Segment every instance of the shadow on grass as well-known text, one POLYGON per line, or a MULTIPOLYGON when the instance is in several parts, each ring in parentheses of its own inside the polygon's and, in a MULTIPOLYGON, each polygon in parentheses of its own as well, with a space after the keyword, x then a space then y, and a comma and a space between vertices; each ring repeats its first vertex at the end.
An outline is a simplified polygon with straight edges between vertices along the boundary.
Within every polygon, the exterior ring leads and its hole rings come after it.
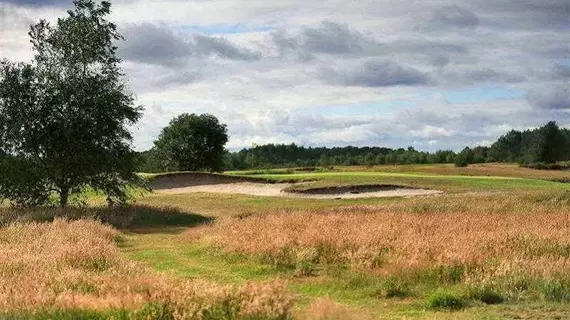
POLYGON ((52 221, 56 218, 61 218, 73 220, 84 219, 95 219, 119 229, 124 229, 135 232, 143 232, 147 233, 160 230, 162 232, 166 231, 175 232, 177 228, 182 228, 195 227, 207 223, 212 222, 213 218, 208 217, 197 214, 185 212, 175 207, 156 207, 145 205, 132 205, 128 206, 111 208, 107 207, 87 207, 83 208, 71 207, 63 209, 59 208, 41 208, 27 209, 5 208, 0 208, 0 226, 16 222, 48 222, 52 221))

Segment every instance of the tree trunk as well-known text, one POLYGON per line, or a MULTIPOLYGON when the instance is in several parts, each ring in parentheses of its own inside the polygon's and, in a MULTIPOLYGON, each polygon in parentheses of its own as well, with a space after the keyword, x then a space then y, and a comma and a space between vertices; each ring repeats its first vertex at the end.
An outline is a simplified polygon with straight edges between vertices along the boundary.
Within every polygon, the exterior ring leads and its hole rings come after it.
POLYGON ((62 189, 60 192, 60 207, 64 208, 65 207, 66 207, 68 203, 69 193, 69 189, 62 189))

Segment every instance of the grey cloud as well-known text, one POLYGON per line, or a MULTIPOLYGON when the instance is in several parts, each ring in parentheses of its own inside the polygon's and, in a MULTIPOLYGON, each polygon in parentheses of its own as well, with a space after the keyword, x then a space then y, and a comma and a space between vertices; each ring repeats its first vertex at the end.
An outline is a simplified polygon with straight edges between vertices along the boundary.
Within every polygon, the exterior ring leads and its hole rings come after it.
POLYGON ((119 45, 119 55, 127 60, 151 64, 164 65, 175 65, 183 63, 192 53, 192 48, 189 43, 185 42, 174 34, 171 29, 164 25, 156 25, 148 23, 137 25, 128 25, 122 32, 127 42, 119 45))
POLYGON ((570 81, 570 65, 556 64, 552 69, 552 78, 556 80, 558 79, 563 80, 570 81))
POLYGON ((10 6, 5 6, 0 3, 0 32, 7 29, 27 29, 30 25, 34 23, 34 20, 27 16, 22 12, 20 10, 16 10, 16 7, 10 6))
POLYGON ((533 28, 561 30, 570 30, 570 2, 566 0, 507 0, 501 1, 487 0, 482 2, 481 6, 494 13, 494 21, 489 21, 506 28, 533 28))
POLYGON ((416 30, 425 31, 453 31, 458 28, 461 29, 473 29, 479 25, 479 17, 472 11, 457 5, 448 5, 450 6, 445 6, 434 9, 431 13, 426 16, 426 18, 415 27, 416 30))
POLYGON ((157 25, 149 23, 133 25, 127 26, 122 32, 127 40, 119 49, 119 55, 126 60, 150 64, 170 66, 177 66, 184 65, 190 58, 206 58, 212 56, 217 56, 221 58, 233 60, 252 60, 259 59, 259 54, 254 53, 246 49, 239 48, 226 39, 207 36, 199 34, 195 34, 186 39, 174 33, 172 29, 165 25, 157 25))
POLYGON ((309 51, 319 53, 342 54, 358 52, 362 52, 370 43, 363 35, 358 32, 350 30, 347 25, 329 22, 324 22, 320 28, 305 28, 301 34, 300 37, 302 43, 309 51))
POLYGON ((387 44, 382 52, 384 54, 393 54, 402 57, 408 56, 412 59, 423 61, 427 58, 427 62, 432 65, 440 67, 447 65, 453 62, 472 62, 477 59, 470 55, 469 49, 465 45, 448 42, 437 41, 422 39, 416 39, 414 40, 405 40, 397 41, 387 44))
POLYGON ((348 55, 353 54, 370 54, 376 52, 380 44, 368 38, 360 32, 350 29, 348 25, 328 21, 324 21, 322 24, 316 27, 303 27, 299 33, 291 35, 282 30, 273 33, 272 38, 273 42, 281 53, 288 53, 293 52, 304 58, 310 58, 314 54, 348 55))
POLYGON ((439 24, 445 26, 449 26, 462 28, 467 27, 476 27, 479 23, 479 18, 475 13, 471 11, 456 5, 446 6, 438 9, 433 12, 432 17, 431 23, 435 24, 439 24))
POLYGON ((134 63, 129 63, 125 65, 125 72, 127 75, 130 83, 130 87, 137 92, 159 92, 172 86, 188 84, 202 80, 201 70, 187 70, 155 65, 149 65, 134 63))
POLYGON ((10 3, 21 6, 37 7, 54 6, 62 7, 64 6, 68 7, 72 5, 73 1, 71 0, 2 0, 2 2, 10 3))
POLYGON ((449 70, 444 70, 438 73, 438 75, 441 79, 441 81, 451 85, 474 85, 488 83, 519 83, 526 80, 525 76, 503 71, 498 71, 487 67, 473 68, 474 67, 464 68, 455 66, 449 70))
POLYGON ((192 37, 194 48, 193 48, 197 55, 205 56, 214 55, 233 60, 255 60, 260 59, 261 55, 258 53, 253 52, 249 50, 243 49, 237 47, 227 40, 222 38, 209 37, 204 35, 197 34, 192 37))
POLYGON ((527 96, 528 101, 534 106, 540 109, 549 110, 559 110, 570 109, 570 85, 567 83, 563 84, 555 84, 537 88, 530 90, 527 96))
POLYGON ((322 79, 329 83, 350 86, 374 87, 403 86, 425 85, 430 83, 430 79, 428 75, 410 67, 405 67, 390 61, 369 60, 354 66, 347 65, 336 69, 330 68, 326 68, 322 70, 321 75, 322 79))

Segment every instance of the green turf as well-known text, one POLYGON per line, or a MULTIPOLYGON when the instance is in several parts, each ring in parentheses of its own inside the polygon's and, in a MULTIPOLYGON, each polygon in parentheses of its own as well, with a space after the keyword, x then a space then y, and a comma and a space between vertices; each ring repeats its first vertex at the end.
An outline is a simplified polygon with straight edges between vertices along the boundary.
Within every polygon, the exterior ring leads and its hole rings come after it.
POLYGON ((481 176, 439 175, 415 173, 369 172, 319 172, 317 173, 302 173, 275 175, 269 174, 260 175, 261 177, 279 180, 289 180, 293 179, 306 180, 315 179, 315 182, 306 183, 295 185, 290 190, 299 190, 317 187, 323 187, 345 185, 372 184, 395 184, 405 186, 418 187, 441 190, 447 192, 486 191, 549 190, 570 190, 570 184, 549 181, 541 179, 535 179, 511 177, 481 176))

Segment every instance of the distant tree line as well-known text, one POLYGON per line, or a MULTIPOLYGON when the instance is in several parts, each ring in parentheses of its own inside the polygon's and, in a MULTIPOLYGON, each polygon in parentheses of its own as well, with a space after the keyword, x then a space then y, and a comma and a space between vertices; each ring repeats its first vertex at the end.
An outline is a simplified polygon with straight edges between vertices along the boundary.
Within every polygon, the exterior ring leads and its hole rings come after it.
POLYGON ((563 128, 559 128, 556 122, 552 121, 539 128, 532 130, 519 131, 513 130, 502 136, 492 145, 489 151, 489 160, 503 162, 517 162, 523 165, 530 165, 538 163, 552 164, 558 161, 563 161, 570 160, 570 130, 563 128))
MULTIPOLYGON (((274 144, 260 145, 234 152, 225 151, 222 165, 217 161, 215 166, 202 166, 194 169, 211 171, 228 170, 238 170, 291 167, 320 167, 362 165, 370 166, 377 165, 421 164, 452 163, 459 167, 466 166, 470 164, 492 162, 517 162, 522 165, 541 168, 555 168, 549 164, 564 160, 570 160, 570 130, 560 127, 553 121, 537 129, 521 131, 512 130, 501 137, 489 147, 485 146, 467 147, 458 153, 451 150, 441 150, 434 152, 419 151, 411 147, 394 149, 382 147, 307 147, 294 144, 274 144)), ((159 159, 164 157, 159 155, 156 147, 151 150, 139 153, 139 171, 144 172, 156 172, 167 171, 168 168, 161 164, 159 159)))
POLYGON ((336 166, 365 165, 400 164, 453 163, 456 154, 450 150, 443 150, 433 153, 418 151, 412 147, 396 149, 381 147, 355 147, 351 146, 330 148, 320 147, 315 148, 300 146, 294 144, 284 145, 267 144, 226 154, 225 163, 227 170, 239 170, 261 168, 323 166, 323 167, 336 166))

